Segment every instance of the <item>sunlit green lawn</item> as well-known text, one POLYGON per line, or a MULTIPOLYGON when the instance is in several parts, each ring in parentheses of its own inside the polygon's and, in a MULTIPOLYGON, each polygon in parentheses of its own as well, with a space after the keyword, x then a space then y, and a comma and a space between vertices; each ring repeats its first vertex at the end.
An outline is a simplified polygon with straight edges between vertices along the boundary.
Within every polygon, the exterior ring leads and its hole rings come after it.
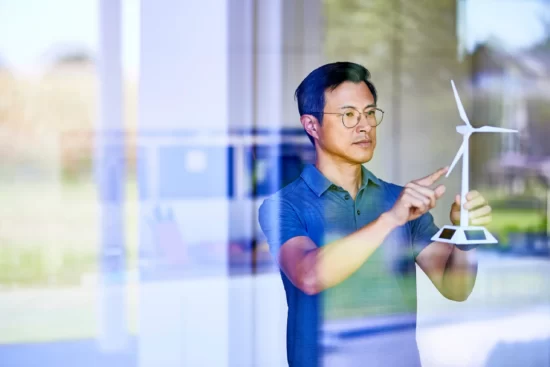
POLYGON ((492 214, 493 222, 487 227, 490 231, 501 236, 502 242, 506 242, 507 238, 506 233, 512 229, 518 232, 529 231, 540 223, 545 218, 543 214, 534 210, 494 210, 492 214))

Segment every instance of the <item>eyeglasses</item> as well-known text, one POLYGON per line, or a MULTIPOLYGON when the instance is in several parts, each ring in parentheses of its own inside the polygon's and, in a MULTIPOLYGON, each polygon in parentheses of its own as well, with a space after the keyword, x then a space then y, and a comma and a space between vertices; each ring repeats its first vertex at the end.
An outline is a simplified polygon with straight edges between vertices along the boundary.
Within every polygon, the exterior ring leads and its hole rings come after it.
POLYGON ((353 128, 359 124, 361 120, 363 114, 367 120, 368 124, 372 127, 377 127, 382 122, 384 115, 384 110, 377 108, 371 108, 363 112, 363 113, 352 107, 346 109, 343 113, 331 113, 323 111, 319 113, 328 114, 339 115, 341 116, 343 125, 347 128, 353 128))

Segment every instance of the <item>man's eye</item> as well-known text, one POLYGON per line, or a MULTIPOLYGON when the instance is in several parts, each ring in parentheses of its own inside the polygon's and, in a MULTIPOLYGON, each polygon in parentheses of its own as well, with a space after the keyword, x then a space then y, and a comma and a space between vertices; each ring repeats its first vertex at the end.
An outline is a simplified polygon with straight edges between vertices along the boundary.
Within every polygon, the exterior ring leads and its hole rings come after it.
POLYGON ((347 112, 345 113, 346 117, 354 117, 355 115, 355 113, 350 111, 351 112, 347 112))
POLYGON ((370 116, 374 115, 376 111, 375 110, 371 110, 366 112, 368 113, 367 114, 370 116))

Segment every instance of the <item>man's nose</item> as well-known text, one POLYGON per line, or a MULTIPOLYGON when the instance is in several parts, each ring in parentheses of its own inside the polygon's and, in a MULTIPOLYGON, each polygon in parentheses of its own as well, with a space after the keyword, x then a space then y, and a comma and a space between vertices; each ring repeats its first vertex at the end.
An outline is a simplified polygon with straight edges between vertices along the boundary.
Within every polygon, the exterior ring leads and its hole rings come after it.
POLYGON ((363 116, 362 116, 357 127, 359 133, 364 132, 368 133, 371 131, 372 127, 368 122, 368 119, 363 116))

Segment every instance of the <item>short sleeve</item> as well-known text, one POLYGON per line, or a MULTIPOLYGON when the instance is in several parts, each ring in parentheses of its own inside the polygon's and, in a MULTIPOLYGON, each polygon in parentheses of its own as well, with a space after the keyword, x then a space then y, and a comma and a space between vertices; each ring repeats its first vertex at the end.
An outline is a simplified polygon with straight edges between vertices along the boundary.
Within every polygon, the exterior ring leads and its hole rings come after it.
POLYGON ((438 226, 435 225, 433 217, 431 213, 427 212, 420 217, 413 221, 411 223, 413 246, 414 257, 416 258, 421 251, 434 241, 431 239, 439 230, 438 226))
POLYGON ((267 240, 271 254, 275 262, 279 265, 278 257, 280 248, 285 242, 294 237, 308 235, 304 225, 300 219, 295 209, 286 201, 277 199, 272 197, 264 200, 259 209, 259 224, 267 240))

